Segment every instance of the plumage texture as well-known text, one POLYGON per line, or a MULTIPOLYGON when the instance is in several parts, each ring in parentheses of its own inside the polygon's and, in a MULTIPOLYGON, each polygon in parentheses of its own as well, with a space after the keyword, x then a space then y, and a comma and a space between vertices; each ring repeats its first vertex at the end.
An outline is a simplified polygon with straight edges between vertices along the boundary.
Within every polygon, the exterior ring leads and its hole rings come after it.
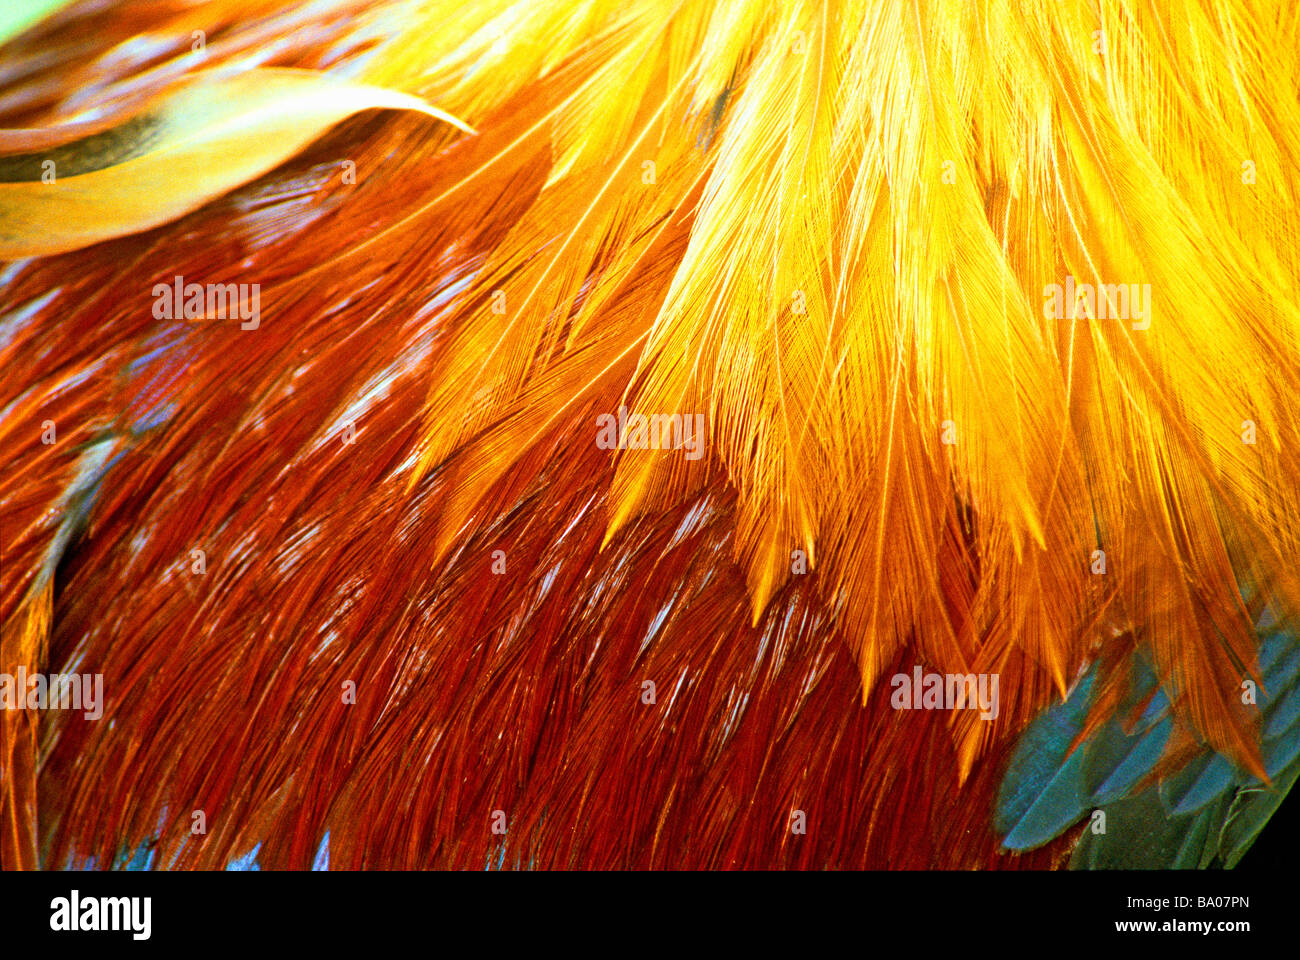
MULTIPOLYGON (((0 544, 4 552, 0 665, 103 672, 106 717, 9 715, 1 728, 5 864, 114 865, 146 846, 155 865, 220 867, 255 850, 262 866, 310 867, 327 836, 330 866, 1044 866, 1064 862, 1077 835, 1011 855, 994 820, 998 789, 1022 732, 1087 673, 1092 707, 1073 734, 1085 740, 1129 701, 1134 657, 1150 663, 1184 758, 1215 752, 1244 774, 1264 779, 1259 710, 1241 702, 1242 680, 1261 681, 1255 623, 1266 609, 1288 626, 1300 606, 1300 426, 1289 411, 1300 372, 1300 253, 1296 230, 1300 10, 1222 0, 1181 7, 1113 2, 836 2, 488 0, 481 3, 233 0, 202 4, 77 4, 1 49, 0 216, 0 254, 13 259, 0 290, 0 544), (222 105, 221 88, 284 67, 391 93, 356 106, 427 104, 475 132, 412 111, 314 117, 292 91, 273 119, 299 131, 279 145, 254 125, 217 142, 206 177, 176 175, 131 217, 85 212, 112 241, 78 249, 38 219, 56 189, 36 173, 52 149, 84 158, 88 136, 155 128, 182 87, 222 105), (1000 716, 890 709, 888 678, 913 668, 1000 675, 1000 716), (594 419, 620 409, 706 415, 705 455, 596 447, 594 419), (261 285, 261 325, 156 318, 151 290, 173 278, 261 285), (1150 326, 1073 311, 1049 319, 1043 290, 1066 282, 1151 285, 1150 326), (807 812, 808 834, 789 832, 791 809, 807 812)), ((126 162, 96 169, 87 204, 139 181, 126 162)), ((180 136, 203 136, 202 115, 179 112, 180 136)))

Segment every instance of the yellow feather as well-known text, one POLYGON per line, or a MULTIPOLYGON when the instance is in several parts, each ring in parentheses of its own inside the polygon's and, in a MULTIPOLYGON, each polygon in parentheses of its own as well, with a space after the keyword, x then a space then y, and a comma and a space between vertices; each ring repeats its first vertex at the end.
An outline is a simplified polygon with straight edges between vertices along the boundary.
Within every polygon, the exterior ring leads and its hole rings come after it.
MULTIPOLYGON (((592 3, 527 11, 503 4, 494 16, 558 39, 541 52, 519 28, 476 50, 426 35, 413 62, 430 62, 436 45, 483 66, 467 79, 381 77, 476 117, 507 90, 551 73, 579 72, 547 116, 554 167, 532 213, 480 273, 477 296, 502 288, 512 308, 505 318, 480 309, 462 328, 432 390, 422 471, 501 419, 545 425, 576 408, 595 377, 631 356, 636 367, 622 395, 629 410, 707 415, 709 461, 738 497, 735 557, 747 572, 756 620, 804 550, 856 649, 867 691, 900 644, 914 640, 925 659, 958 672, 1037 662, 1062 696, 1094 637, 1109 629, 1137 629, 1210 743, 1239 755, 1248 752, 1225 692, 1249 662, 1242 588, 1263 590, 1295 612, 1300 430, 1287 412, 1299 373, 1295 212, 1298 120, 1296 86, 1297 13, 1208 0, 1177 16, 1125 3, 884 3, 592 3), (610 316, 609 303, 668 216, 690 215, 689 239, 657 308, 610 316), (1123 318, 1106 294, 1048 316, 1048 289, 1072 283, 1140 291, 1123 318), (652 185, 637 176, 647 159, 661 172, 652 185), (1105 551, 1107 575, 1090 572, 1094 551, 1105 551), (1242 443, 1243 421, 1256 424, 1259 442, 1242 443)), ((678 498, 704 475, 669 452, 618 451, 609 532, 678 498)), ((482 451, 454 511, 466 517, 532 442, 555 443, 521 426, 482 451)), ((985 734, 955 729, 968 770, 985 734)), ((1019 710, 1045 697, 1026 672, 1019 710)))

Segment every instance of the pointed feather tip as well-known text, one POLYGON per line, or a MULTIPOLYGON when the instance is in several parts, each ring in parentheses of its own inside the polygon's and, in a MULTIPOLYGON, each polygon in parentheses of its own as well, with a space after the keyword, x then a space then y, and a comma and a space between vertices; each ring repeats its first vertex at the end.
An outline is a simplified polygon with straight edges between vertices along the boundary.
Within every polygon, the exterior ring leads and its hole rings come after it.
POLYGON ((866 707, 882 672, 882 665, 876 662, 875 656, 868 650, 856 651, 860 678, 860 706, 866 707))
POLYGON ((603 553, 605 550, 627 523, 632 513, 632 508, 628 503, 624 502, 619 504, 610 516, 605 531, 598 548, 598 553, 603 553))
POLYGON ((415 463, 411 469, 403 490, 404 497, 409 497, 415 489, 431 470, 433 456, 432 451, 426 447, 419 455, 415 463))
POLYGON ((1246 743, 1242 756, 1235 761, 1238 766, 1242 767, 1252 776, 1262 783, 1267 789, 1271 789, 1273 785, 1272 780, 1268 774, 1264 763, 1261 745, 1256 739, 1246 743))
POLYGON ((479 135, 479 131, 453 115, 445 111, 428 104, 413 97, 414 102, 410 105, 412 110, 443 121, 470 135, 475 136, 479 135))
POLYGON ((976 727, 970 730, 963 736, 959 736, 956 743, 958 760, 957 775, 957 784, 959 788, 964 787, 982 750, 985 732, 976 727))
POLYGON ((750 627, 757 627, 765 613, 777 588, 775 576, 769 570, 765 570, 759 576, 757 582, 751 582, 750 588, 751 614, 750 627))
MULTIPOLYGON (((757 626, 768 608, 774 595, 795 572, 785 570, 786 557, 773 548, 765 561, 756 562, 756 568, 751 567, 751 573, 748 578, 751 602, 751 627, 757 626)), ((807 570, 801 574, 805 576, 812 573, 816 569, 815 550, 815 543, 812 537, 808 536, 796 546, 796 552, 801 551, 806 555, 807 570)))
MULTIPOLYGON (((1069 690, 1062 657, 1052 656, 1050 665, 1052 678, 1056 691, 1063 702, 1068 699, 1069 690)), ((1053 646, 1052 650, 1059 650, 1061 647, 1053 646)))

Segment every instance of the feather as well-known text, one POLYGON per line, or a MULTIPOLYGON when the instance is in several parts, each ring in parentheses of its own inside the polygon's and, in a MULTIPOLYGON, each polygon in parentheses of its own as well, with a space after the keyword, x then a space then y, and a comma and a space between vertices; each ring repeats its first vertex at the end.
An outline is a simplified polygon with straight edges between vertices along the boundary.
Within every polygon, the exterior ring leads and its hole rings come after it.
MULTIPOLYGON (((99 16, 103 40, 83 43, 90 3, 0 48, 7 170, 62 150, 81 164, 96 137, 122 145, 119 163, 42 185, 27 174, 0 185, 5 271, 0 318, 0 536, 18 571, 4 579, 4 663, 92 668, 110 680, 104 721, 55 714, 6 735, 8 861, 52 865, 311 866, 326 836, 331 866, 1046 866, 1065 862, 1085 800, 1133 795, 1211 752, 1264 785, 1293 712, 1275 704, 1271 728, 1240 691, 1260 678, 1259 610, 1291 623, 1299 611, 1300 427, 1287 412, 1300 372, 1300 249, 1295 234, 1299 12, 1204 0, 1173 17, 1160 4, 853 0, 788 3, 620 0, 330 2, 299 9, 279 0, 224 0, 175 13, 124 1, 99 16), (914 669, 1001 677, 999 714, 894 710, 886 679, 914 669), (153 315, 150 290, 174 277, 260 285, 261 326, 153 315), (704 424, 698 460, 684 443, 599 445, 600 422, 635 415, 704 424), (1052 744, 1052 766, 1020 763, 1036 722, 1087 676, 1093 694, 1052 744), (1156 738, 1136 720, 1156 701, 1169 711, 1156 738), (48 624, 34 604, 57 566, 48 624), (209 54, 192 57, 191 31, 207 31, 209 54), (141 37, 138 62, 114 45, 141 37), (816 829, 789 830, 795 809, 816 829)), ((1166 838, 1179 862, 1200 862, 1201 820, 1166 838)), ((1246 844, 1260 820, 1236 818, 1246 844)))
POLYGON ((173 89, 147 111, 129 119, 129 129, 118 127, 66 144, 60 149, 6 157, 0 165, 0 258, 10 259, 58 254, 167 223, 279 165, 333 124, 358 111, 372 108, 415 109, 472 133, 462 122, 409 96, 338 81, 314 72, 266 67, 224 77, 200 76, 173 89))

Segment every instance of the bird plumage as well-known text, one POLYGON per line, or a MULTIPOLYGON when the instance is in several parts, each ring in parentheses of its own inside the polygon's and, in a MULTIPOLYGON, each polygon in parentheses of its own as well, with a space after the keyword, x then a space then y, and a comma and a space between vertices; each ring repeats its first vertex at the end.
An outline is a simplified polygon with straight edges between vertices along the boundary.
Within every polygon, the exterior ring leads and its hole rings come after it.
POLYGON ((1132 797, 1215 755, 1235 771, 1224 788, 1272 783, 1274 751, 1244 685, 1265 683, 1257 623, 1300 611, 1300 427, 1288 411, 1300 373, 1300 247, 1296 244, 1298 11, 1223 0, 1191 4, 866 2, 397 2, 76 5, 0 49, 0 257, 9 260, 0 297, 0 542, 5 556, 0 669, 76 667, 106 676, 106 716, 10 714, 1 728, 5 864, 124 864, 218 867, 254 852, 262 865, 310 867, 327 838, 331 866, 1048 866, 1067 860, 1098 783, 1048 804, 1034 844, 1014 843, 1027 798, 1053 774, 1016 765, 1050 710, 1087 703, 1052 742, 1061 768, 1115 733, 1141 738, 1138 665, 1150 671, 1170 732, 1124 792, 1132 797), (1001 678, 999 715, 893 709, 889 679, 916 667, 1001 678), (620 412, 705 417, 704 453, 597 446, 598 418, 620 412), (259 286, 260 321, 157 315, 154 288, 174 279, 259 286), (1052 286, 1098 292, 1055 309, 1052 286))

